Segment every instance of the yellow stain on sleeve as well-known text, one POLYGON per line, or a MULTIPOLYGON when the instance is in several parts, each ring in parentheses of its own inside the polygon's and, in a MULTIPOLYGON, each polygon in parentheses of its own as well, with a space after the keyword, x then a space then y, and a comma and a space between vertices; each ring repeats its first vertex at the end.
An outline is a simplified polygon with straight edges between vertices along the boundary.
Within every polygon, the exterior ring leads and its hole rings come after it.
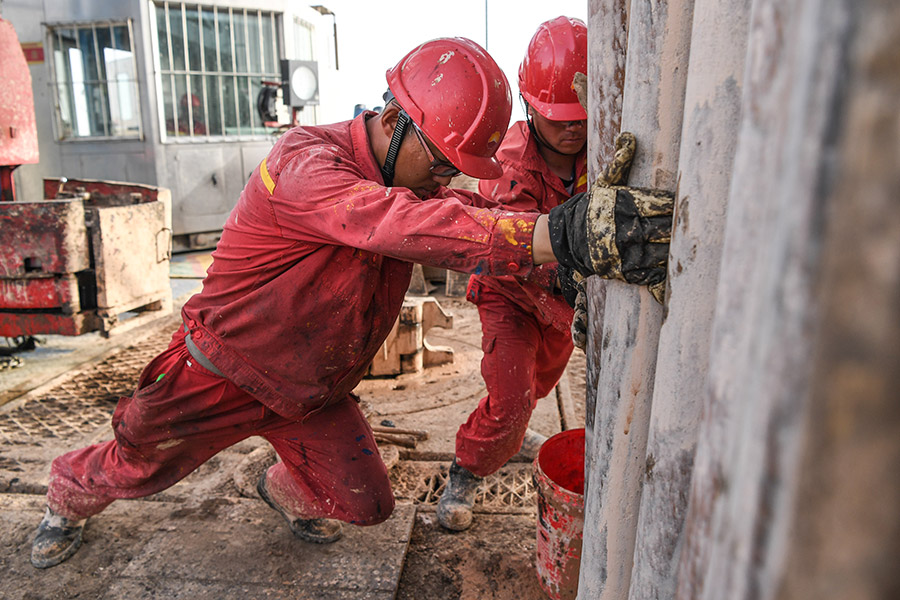
POLYGON ((519 229, 515 219, 510 219, 502 218, 497 221, 497 226, 498 228, 504 236, 506 240, 510 245, 517 246, 518 242, 516 239, 516 234, 519 229))
POLYGON ((269 173, 267 169, 266 163, 266 159, 262 159, 264 160, 260 163, 260 175, 270 195, 274 192, 275 187, 275 183, 269 173))

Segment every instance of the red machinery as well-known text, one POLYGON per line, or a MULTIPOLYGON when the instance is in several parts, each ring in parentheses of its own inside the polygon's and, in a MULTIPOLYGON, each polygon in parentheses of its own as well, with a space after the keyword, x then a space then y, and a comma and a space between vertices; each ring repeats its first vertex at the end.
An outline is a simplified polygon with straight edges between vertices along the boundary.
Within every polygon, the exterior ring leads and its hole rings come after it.
POLYGON ((37 163, 39 159, 38 142, 30 73, 15 32, 9 22, 0 18, 0 80, 3 84, 0 88, 0 201, 14 201, 15 197, 12 173, 15 168, 22 164, 37 163))
POLYGON ((30 72, 12 24, 0 18, 0 132, 0 336, 9 337, 38 334, 76 335, 99 329, 104 336, 114 329, 123 330, 172 311, 172 297, 168 278, 171 236, 171 195, 167 188, 108 181, 45 179, 43 200, 27 201, 17 198, 12 173, 19 165, 38 162, 38 144, 30 72))

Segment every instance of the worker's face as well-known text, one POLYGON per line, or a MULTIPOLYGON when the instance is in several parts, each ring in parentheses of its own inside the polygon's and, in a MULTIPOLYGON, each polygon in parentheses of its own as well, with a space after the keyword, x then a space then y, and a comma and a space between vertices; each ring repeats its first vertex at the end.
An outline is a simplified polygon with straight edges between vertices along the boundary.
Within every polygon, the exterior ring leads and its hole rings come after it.
POLYGON ((542 141, 558 152, 565 155, 574 155, 580 153, 586 145, 586 120, 568 121, 554 121, 546 118, 539 114, 534 108, 529 106, 528 110, 534 125, 542 141))
POLYGON ((422 134, 416 131, 414 125, 410 123, 398 152, 393 185, 409 188, 421 199, 432 197, 439 187, 448 185, 453 175, 444 176, 432 172, 432 166, 439 173, 447 172, 440 165, 450 164, 446 157, 422 134))

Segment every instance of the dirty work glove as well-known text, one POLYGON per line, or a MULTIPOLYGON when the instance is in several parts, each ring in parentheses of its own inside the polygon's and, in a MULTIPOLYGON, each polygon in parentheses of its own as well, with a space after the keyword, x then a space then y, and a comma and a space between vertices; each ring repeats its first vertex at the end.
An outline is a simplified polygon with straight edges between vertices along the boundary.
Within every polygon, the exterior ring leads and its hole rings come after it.
POLYGON ((607 187, 594 185, 589 192, 579 194, 551 210, 549 216, 550 241, 558 262, 577 271, 584 276, 595 274, 608 279, 617 279, 638 285, 654 285, 664 281, 672 221, 673 197, 671 193, 661 191, 619 186, 607 187))
POLYGON ((579 286, 583 280, 583 276, 572 268, 559 263, 556 273, 559 287, 564 298, 570 307, 574 307, 579 289, 579 286))
MULTIPOLYGON (((636 148, 635 135, 623 131, 615 139, 616 150, 613 159, 594 183, 589 192, 577 195, 550 211, 549 218, 551 244, 559 264, 576 270, 584 276, 595 274, 605 277, 648 286, 654 297, 662 304, 664 297, 664 284, 674 205, 673 194, 661 191, 624 187, 636 148)), ((586 108, 587 78, 583 73, 576 73, 573 79, 573 87, 582 106, 586 108)))
POLYGON ((584 350, 586 341, 587 327, 587 305, 584 277, 577 271, 560 263, 557 268, 557 279, 563 296, 570 307, 574 308, 574 315, 571 327, 572 338, 576 347, 584 350))
POLYGON ((587 299, 583 281, 578 284, 578 292, 575 300, 573 320, 570 330, 574 346, 584 351, 586 347, 588 320, 588 312, 587 299))

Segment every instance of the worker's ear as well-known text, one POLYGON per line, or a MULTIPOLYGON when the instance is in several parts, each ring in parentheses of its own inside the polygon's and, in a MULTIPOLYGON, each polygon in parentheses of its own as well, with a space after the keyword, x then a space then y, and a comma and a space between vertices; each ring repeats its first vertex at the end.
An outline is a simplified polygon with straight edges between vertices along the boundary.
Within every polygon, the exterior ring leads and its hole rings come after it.
POLYGON ((381 126, 386 137, 391 138, 398 121, 399 113, 401 109, 395 102, 389 102, 380 115, 380 120, 381 126))

